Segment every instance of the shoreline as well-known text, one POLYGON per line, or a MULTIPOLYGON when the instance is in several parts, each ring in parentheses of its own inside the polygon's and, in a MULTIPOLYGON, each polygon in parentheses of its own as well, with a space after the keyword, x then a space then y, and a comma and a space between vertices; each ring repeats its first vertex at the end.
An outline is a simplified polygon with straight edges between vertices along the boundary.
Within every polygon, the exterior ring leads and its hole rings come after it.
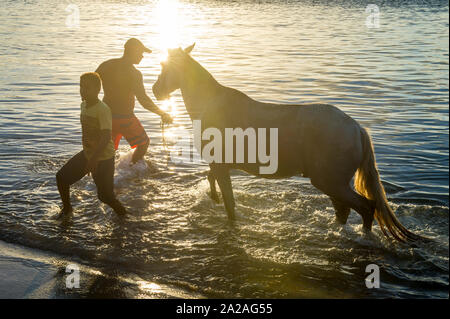
POLYGON ((66 299, 89 298, 100 299, 104 298, 111 299, 174 299, 205 298, 202 296, 171 286, 140 280, 136 275, 132 278, 116 274, 105 274, 100 270, 81 264, 72 263, 69 259, 47 252, 10 243, 0 240, 0 299, 66 299), (79 288, 66 288, 66 281, 74 283, 76 282, 67 278, 72 275, 67 265, 75 265, 79 267, 79 288))

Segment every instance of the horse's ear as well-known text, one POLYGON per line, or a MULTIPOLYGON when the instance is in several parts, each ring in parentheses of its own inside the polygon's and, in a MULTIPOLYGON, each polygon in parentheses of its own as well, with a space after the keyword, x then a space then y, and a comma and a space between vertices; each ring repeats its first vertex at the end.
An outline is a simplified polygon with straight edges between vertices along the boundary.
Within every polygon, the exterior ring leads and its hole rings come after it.
POLYGON ((193 44, 185 48, 184 51, 185 52, 188 54, 190 54, 193 49, 195 45, 195 41, 193 44))

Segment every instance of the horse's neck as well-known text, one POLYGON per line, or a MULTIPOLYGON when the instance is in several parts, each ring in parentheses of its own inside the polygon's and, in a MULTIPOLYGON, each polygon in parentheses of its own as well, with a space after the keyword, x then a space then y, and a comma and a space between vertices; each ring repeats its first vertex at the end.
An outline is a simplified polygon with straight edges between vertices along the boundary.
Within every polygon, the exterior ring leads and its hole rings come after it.
POLYGON ((205 110, 221 92, 222 86, 214 79, 210 73, 199 64, 192 60, 185 72, 185 77, 181 86, 181 90, 186 109, 192 120, 199 119, 205 110))

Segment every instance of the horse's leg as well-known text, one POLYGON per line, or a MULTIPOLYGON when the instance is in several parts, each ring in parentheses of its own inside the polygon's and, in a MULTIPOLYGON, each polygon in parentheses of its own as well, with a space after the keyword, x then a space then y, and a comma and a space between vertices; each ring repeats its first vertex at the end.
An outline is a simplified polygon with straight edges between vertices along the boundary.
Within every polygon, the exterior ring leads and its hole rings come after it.
POLYGON ((208 174, 208 179, 210 186, 210 195, 211 199, 217 203, 221 202, 220 201, 217 192, 215 183, 216 179, 212 171, 210 170, 208 174))
POLYGON ((219 187, 221 191, 224 203, 229 219, 235 219, 235 203, 229 171, 228 169, 220 168, 215 168, 213 173, 217 180, 219 187))
POLYGON ((346 224, 348 217, 350 213, 350 209, 352 209, 348 206, 347 206, 340 201, 334 198, 331 198, 335 211, 336 216, 336 220, 341 224, 346 224))
POLYGON ((344 205, 350 207, 362 216, 363 222, 363 226, 366 230, 370 231, 371 230, 374 218, 374 207, 373 203, 366 198, 360 195, 353 190, 348 183, 342 184, 331 180, 326 183, 317 181, 312 179, 311 181, 314 186, 332 198, 340 202, 344 205))
POLYGON ((348 185, 346 187, 337 192, 335 196, 338 200, 354 209, 357 213, 361 215, 363 220, 363 226, 366 230, 370 231, 371 230, 374 218, 374 212, 375 212, 373 204, 366 198, 362 196, 357 193, 348 185))

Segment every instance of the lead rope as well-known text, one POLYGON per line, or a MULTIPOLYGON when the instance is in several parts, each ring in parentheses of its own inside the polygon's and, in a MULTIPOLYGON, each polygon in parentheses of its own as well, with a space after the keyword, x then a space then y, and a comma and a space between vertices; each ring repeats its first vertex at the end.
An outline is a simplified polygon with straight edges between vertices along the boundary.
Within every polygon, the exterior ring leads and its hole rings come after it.
MULTIPOLYGON (((161 119, 160 124, 160 125, 162 133, 162 137, 163 149, 167 151, 167 143, 166 143, 164 131, 165 131, 165 124, 161 119)), ((170 115, 171 111, 172 113, 172 104, 171 105, 170 103, 168 111, 170 115)))
POLYGON ((160 124, 162 135, 162 139, 163 149, 166 150, 167 150, 167 145, 166 143, 164 131, 165 131, 165 125, 163 121, 161 119, 160 124))

